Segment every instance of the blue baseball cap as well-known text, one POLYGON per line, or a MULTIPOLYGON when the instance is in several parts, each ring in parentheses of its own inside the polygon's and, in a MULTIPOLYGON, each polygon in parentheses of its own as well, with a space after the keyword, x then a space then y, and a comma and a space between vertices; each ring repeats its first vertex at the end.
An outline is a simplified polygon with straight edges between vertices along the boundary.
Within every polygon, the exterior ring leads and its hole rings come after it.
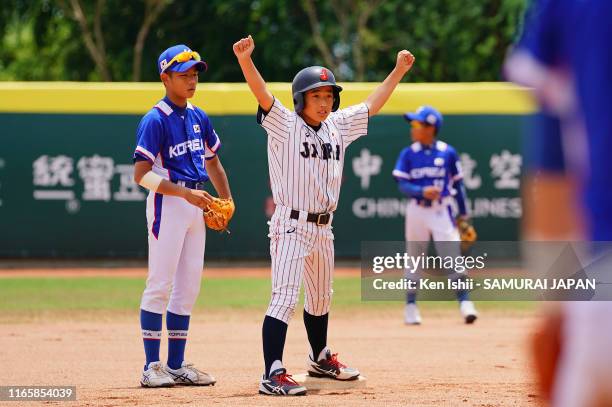
POLYGON ((200 55, 196 52, 192 51, 189 47, 183 44, 179 44, 171 47, 162 52, 158 59, 158 68, 159 74, 169 71, 178 72, 184 72, 195 66, 197 67, 198 71, 207 71, 207 65, 205 61, 201 60, 200 55), (190 57, 190 59, 184 62, 172 61, 175 57, 183 52, 194 53, 190 57))
POLYGON ((430 125, 435 126, 437 132, 439 130, 443 122, 443 118, 440 112, 434 108, 430 106, 421 106, 413 113, 411 112, 404 114, 404 118, 409 122, 413 121, 417 121, 429 124, 430 125))

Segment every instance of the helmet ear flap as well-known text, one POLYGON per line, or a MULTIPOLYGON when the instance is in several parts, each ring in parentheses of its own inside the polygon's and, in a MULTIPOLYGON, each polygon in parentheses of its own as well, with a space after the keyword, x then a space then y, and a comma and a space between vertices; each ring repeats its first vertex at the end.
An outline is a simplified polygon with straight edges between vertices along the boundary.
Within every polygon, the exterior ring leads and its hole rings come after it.
POLYGON ((300 113, 304 108, 304 96, 302 92, 294 92, 293 97, 294 109, 296 113, 300 113))
POLYGON ((340 93, 338 89, 334 87, 333 90, 333 98, 334 98, 331 111, 334 112, 338 110, 340 103, 340 93))

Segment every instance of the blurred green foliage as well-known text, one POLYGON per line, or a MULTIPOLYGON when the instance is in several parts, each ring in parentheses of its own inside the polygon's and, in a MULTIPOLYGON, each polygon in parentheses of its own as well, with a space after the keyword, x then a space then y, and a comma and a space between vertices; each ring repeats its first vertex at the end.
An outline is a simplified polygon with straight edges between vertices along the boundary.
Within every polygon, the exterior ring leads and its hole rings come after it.
POLYGON ((232 51, 232 43, 250 33, 256 40, 254 60, 267 81, 291 81, 295 73, 304 66, 316 64, 329 65, 342 81, 381 81, 394 65, 396 52, 404 48, 411 50, 418 59, 409 80, 434 82, 499 80, 501 64, 509 46, 516 38, 528 0, 338 0, 334 1, 218 0, 197 1, 167 0, 2 0, 0 11, 0 80, 71 80, 158 81, 157 56, 168 46, 182 42, 199 51, 210 66, 203 80, 235 82, 243 79, 232 51), (156 7, 160 8, 143 38, 141 67, 135 60, 135 44, 146 17, 156 7), (91 49, 93 43, 104 63, 96 62, 91 49), (78 5, 84 18, 80 22, 73 12, 78 5), (89 30, 90 45, 84 26, 89 30))

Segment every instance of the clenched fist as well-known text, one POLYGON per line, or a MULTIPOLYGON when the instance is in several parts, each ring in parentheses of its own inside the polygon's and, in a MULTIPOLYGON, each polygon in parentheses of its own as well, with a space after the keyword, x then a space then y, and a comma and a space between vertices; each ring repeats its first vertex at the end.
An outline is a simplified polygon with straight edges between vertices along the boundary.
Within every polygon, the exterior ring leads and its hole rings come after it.
POLYGON ((240 60, 250 57, 255 47, 253 39, 250 34, 247 38, 243 38, 235 43, 233 45, 233 50, 237 58, 240 60))
POLYGON ((407 50, 402 50, 397 53, 396 68, 404 73, 408 72, 412 67, 414 63, 415 58, 411 52, 407 50))

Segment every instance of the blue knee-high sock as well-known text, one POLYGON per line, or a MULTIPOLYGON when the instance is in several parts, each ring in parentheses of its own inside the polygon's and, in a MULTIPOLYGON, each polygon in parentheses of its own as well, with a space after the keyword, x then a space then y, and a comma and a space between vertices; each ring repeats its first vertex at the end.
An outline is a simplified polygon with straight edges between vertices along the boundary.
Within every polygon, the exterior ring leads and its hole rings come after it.
POLYGON ((415 304, 416 302, 416 291, 410 290, 412 291, 408 291, 406 297, 406 303, 409 304, 415 304))
POLYGON ((283 353, 288 325, 284 322, 278 319, 266 315, 263 323, 262 332, 263 351, 264 355, 265 369, 265 376, 268 377, 270 373, 270 369, 274 361, 278 360, 282 362, 283 353))
POLYGON ((159 361, 160 359, 159 355, 162 330, 162 314, 153 313, 140 309, 140 320, 143 338, 146 359, 145 370, 151 362, 159 361))
POLYGON ((457 290, 457 293, 456 293, 458 301, 460 302, 469 300, 469 292, 466 290, 457 290))
POLYGON ((187 339, 187 333, 189 326, 190 315, 178 315, 171 312, 167 311, 166 323, 168 332, 168 366, 172 369, 179 369, 181 366, 184 359, 185 348, 187 339))
MULTIPOLYGON (((458 301, 460 302, 469 300, 469 291, 464 289, 459 289, 456 293, 458 301)), ((466 281, 466 277, 465 275, 461 275, 456 279, 462 282, 466 281)))

